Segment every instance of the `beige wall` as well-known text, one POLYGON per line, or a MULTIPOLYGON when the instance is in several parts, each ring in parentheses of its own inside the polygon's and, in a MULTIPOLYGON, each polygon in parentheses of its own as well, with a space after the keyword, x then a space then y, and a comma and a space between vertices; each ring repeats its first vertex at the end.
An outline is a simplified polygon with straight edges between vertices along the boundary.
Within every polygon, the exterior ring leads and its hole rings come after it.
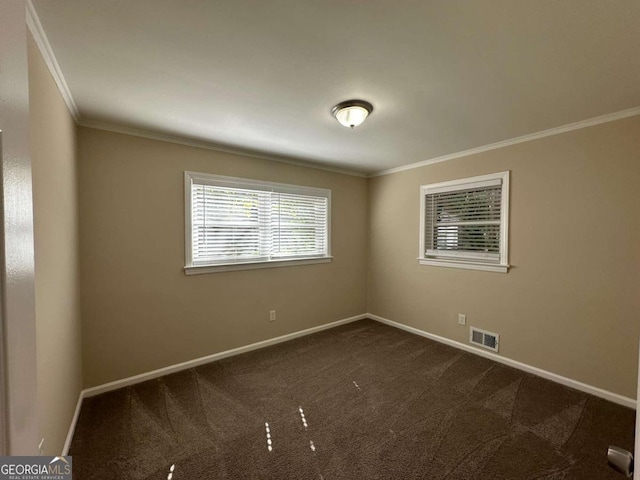
POLYGON ((456 324, 457 313, 467 313, 469 324, 501 334, 501 355, 630 397, 635 397, 640 276, 639 223, 640 205, 634 191, 639 181, 640 117, 636 117, 370 180, 85 128, 79 128, 83 334, 85 386, 91 386, 369 311, 381 316, 466 343, 469 330, 456 324), (333 252, 336 258, 331 264, 188 276, 183 275, 184 231, 182 171, 189 170, 329 188, 333 191, 333 252), (511 170, 510 273, 503 274, 418 265, 419 185, 504 170, 511 170), (266 321, 271 308, 279 311, 276 323, 266 321), (368 301, 365 305, 365 272, 368 267, 368 301))
POLYGON ((82 308, 84 375, 85 387, 92 386, 363 313, 366 309, 366 247, 367 179, 86 128, 79 128, 82 308), (183 174, 187 170, 332 189, 332 263, 184 276, 184 207, 183 174), (268 322, 268 311, 277 309, 277 321, 268 322))
POLYGON ((44 451, 51 455, 61 453, 82 384, 81 345, 79 310, 78 223, 76 162, 76 126, 32 38, 29 36, 30 145, 32 160, 35 253, 35 279, 39 420, 41 437, 45 438, 44 451))
POLYGON ((501 334, 501 355, 632 398, 636 395, 640 297, 640 116, 626 119, 369 180, 370 242, 368 285, 368 312, 461 342, 468 343, 468 328, 457 325, 457 313, 467 313, 467 324, 501 334), (510 227, 510 272, 505 274, 418 265, 419 208, 419 185, 500 171, 511 170, 510 227))

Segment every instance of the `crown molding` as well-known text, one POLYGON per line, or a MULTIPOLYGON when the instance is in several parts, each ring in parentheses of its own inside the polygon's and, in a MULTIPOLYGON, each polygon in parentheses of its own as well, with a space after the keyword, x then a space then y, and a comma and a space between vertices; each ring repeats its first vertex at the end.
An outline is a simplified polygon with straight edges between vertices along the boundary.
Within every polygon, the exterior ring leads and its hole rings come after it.
POLYGON ((386 175, 413 169, 468 156, 534 140, 556 135, 622 119, 638 115, 640 115, 640 107, 633 108, 584 120, 542 131, 517 137, 483 146, 455 153, 445 155, 422 161, 369 174, 368 178, 386 175))
POLYGON ((33 37, 50 72, 67 106, 69 111, 76 123, 80 121, 80 115, 60 67, 45 32, 34 6, 31 0, 27 0, 26 5, 26 20, 27 26, 33 37))
POLYGON ((322 165, 313 162, 266 154, 235 148, 229 147, 211 142, 192 139, 120 125, 86 119, 82 119, 76 122, 80 126, 117 133, 183 145, 236 155, 288 164, 296 166, 363 178, 367 177, 366 173, 341 168, 322 165))
POLYGON ((353 170, 327 166, 310 161, 301 160, 255 152, 226 146, 211 142, 191 139, 119 125, 85 119, 81 118, 80 114, 33 4, 31 0, 26 0, 26 23, 61 94, 71 114, 77 125, 124 134, 184 145, 226 153, 273 161, 330 172, 365 178, 371 178, 400 172, 460 158, 509 146, 618 120, 633 116, 640 115, 640 106, 592 118, 490 144, 397 167, 378 171, 369 174, 353 170))
POLYGON ((76 124, 81 126, 151 139, 238 155, 283 163, 303 167, 364 178, 368 177, 366 173, 336 167, 324 166, 313 162, 254 152, 249 150, 237 149, 210 142, 196 140, 124 126, 84 119, 81 116, 63 74, 34 6, 31 0, 26 0, 26 22, 29 29, 68 109, 76 124))

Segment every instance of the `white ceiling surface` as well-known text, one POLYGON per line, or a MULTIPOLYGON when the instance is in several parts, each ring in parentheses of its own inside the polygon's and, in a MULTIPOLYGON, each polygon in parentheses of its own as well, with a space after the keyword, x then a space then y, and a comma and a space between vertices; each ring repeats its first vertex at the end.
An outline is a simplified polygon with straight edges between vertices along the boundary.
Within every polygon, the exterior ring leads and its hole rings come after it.
POLYGON ((471 0, 366 0, 272 0, 34 0, 34 5, 83 121, 120 125, 264 154, 305 160, 367 173, 393 168, 640 106, 640 2, 633 0, 529 0, 525 1, 471 0), (372 102, 375 111, 363 125, 352 131, 339 125, 329 112, 336 103, 356 97, 372 102))

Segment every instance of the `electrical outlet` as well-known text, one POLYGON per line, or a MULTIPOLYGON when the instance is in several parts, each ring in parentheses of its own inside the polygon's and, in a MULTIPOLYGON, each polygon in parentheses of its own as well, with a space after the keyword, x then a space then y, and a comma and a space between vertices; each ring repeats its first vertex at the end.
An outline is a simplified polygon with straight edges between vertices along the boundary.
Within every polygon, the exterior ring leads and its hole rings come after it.
POLYGON ((269 313, 269 320, 271 321, 275 321, 276 319, 276 310, 271 310, 269 313))
POLYGON ((466 315, 464 314, 458 314, 458 324, 461 325, 466 325, 466 315))
POLYGON ((39 451, 39 455, 42 456, 43 454, 43 447, 45 439, 43 438, 42 438, 38 446, 39 451))

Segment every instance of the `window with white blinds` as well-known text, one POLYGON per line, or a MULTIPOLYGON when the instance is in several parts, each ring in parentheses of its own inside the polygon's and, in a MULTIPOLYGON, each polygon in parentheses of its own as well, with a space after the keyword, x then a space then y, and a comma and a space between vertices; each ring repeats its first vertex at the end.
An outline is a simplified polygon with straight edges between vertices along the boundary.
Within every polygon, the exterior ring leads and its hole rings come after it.
POLYGON ((421 186, 421 216, 420 261, 424 264, 507 272, 508 266, 507 256, 509 172, 499 173, 421 186))
POLYGON ((331 196, 329 190, 187 172, 185 178, 187 247, 186 262, 187 273, 203 273, 208 270, 197 267, 219 267, 209 271, 245 268, 258 268, 286 264, 313 263, 330 260, 330 204, 331 196))

